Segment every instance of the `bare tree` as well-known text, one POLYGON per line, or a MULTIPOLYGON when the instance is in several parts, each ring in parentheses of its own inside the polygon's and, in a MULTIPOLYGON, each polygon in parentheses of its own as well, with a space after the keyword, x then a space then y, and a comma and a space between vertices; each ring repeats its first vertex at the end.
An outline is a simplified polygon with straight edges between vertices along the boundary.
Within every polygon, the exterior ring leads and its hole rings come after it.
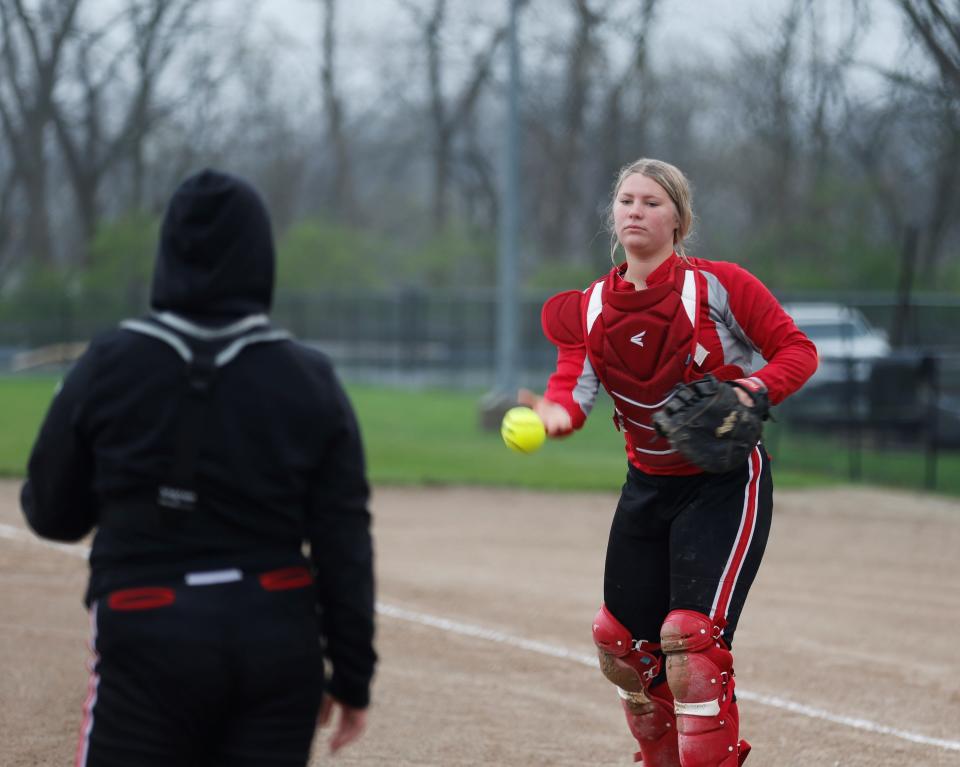
POLYGON ((344 106, 337 88, 335 63, 336 55, 336 22, 337 0, 321 0, 322 9, 321 48, 321 68, 320 77, 329 138, 334 157, 333 192, 333 209, 339 215, 349 221, 355 219, 357 210, 354 195, 352 167, 349 146, 344 124, 344 106))
POLYGON ((921 263, 922 274, 928 281, 932 280, 945 257, 944 243, 951 229, 956 230, 956 222, 960 213, 960 4, 943 2, 939 0, 897 0, 908 27, 936 68, 939 78, 931 84, 921 84, 917 90, 921 100, 930 104, 929 115, 934 150, 929 170, 932 181, 929 188, 929 213, 922 228, 921 263))
MULTIPOLYGON (((765 88, 753 106, 760 108, 747 111, 755 121, 759 136, 767 148, 767 158, 770 164, 770 174, 763 180, 760 194, 753 199, 761 217, 770 218, 777 222, 784 222, 789 216, 798 163, 798 138, 796 132, 796 120, 797 100, 791 90, 791 75, 798 57, 798 36, 805 0, 793 0, 782 21, 775 45, 764 62, 756 61, 752 65, 765 72, 764 83, 765 88)), ((756 79, 752 78, 747 88, 757 88, 756 79)), ((746 71, 759 71, 755 68, 746 71)))
POLYGON ((0 180, 0 286, 2 286, 7 264, 11 259, 11 251, 6 247, 13 236, 13 221, 11 213, 11 205, 16 187, 16 177, 12 168, 3 168, 0 180))
POLYGON ((142 204, 145 169, 144 144, 154 125, 164 112, 156 97, 157 83, 177 49, 189 42, 194 11, 203 0, 140 0, 129 3, 121 16, 104 22, 100 29, 79 41, 75 47, 76 90, 80 96, 74 105, 62 100, 53 102, 52 115, 80 217, 84 241, 88 242, 93 235, 101 215, 100 193, 105 176, 123 160, 129 160, 132 170, 132 192, 128 207, 135 208, 142 204), (104 66, 97 67, 94 62, 104 45, 102 41, 113 25, 121 21, 127 24, 126 45, 110 53, 104 66), (133 81, 124 98, 116 96, 122 67, 132 63, 133 81))
POLYGON ((13 162, 14 175, 26 207, 25 251, 41 263, 49 263, 53 258, 48 211, 48 158, 46 142, 47 130, 53 118, 54 92, 59 80, 64 50, 70 35, 74 32, 77 12, 82 0, 46 0, 35 10, 28 9, 22 0, 0 0, 0 17, 3 66, 0 70, 0 118, 13 162))
POLYGON ((911 28, 923 43, 925 49, 938 68, 944 85, 952 89, 954 94, 960 94, 960 4, 955 2, 951 4, 940 0, 896 0, 906 17, 911 28))
MULTIPOLYGON (((455 158, 454 151, 455 139, 472 116, 482 93, 491 76, 496 53, 506 36, 508 28, 506 23, 496 26, 474 57, 467 76, 457 94, 449 100, 444 93, 444 48, 442 40, 447 11, 447 0, 433 0, 427 12, 418 5, 408 0, 403 3, 413 15, 427 53, 427 80, 432 143, 432 178, 431 205, 434 229, 438 230, 446 224, 449 213, 449 193, 455 158)), ((520 0, 521 9, 528 0, 520 0)))
POLYGON ((867 7, 859 0, 853 0, 848 7, 853 15, 843 39, 828 52, 823 33, 824 25, 821 13, 823 9, 817 0, 807 0, 807 10, 809 37, 809 70, 807 78, 809 94, 805 101, 810 105, 807 120, 810 146, 810 186, 815 190, 829 174, 829 167, 833 151, 834 138, 839 131, 838 121, 843 105, 847 103, 846 94, 849 70, 854 63, 860 40, 868 26, 867 7))
POLYGON ((630 52, 627 63, 618 76, 613 76, 605 97, 601 114, 600 143, 601 160, 598 174, 600 185, 596 190, 597 198, 603 199, 611 180, 620 166, 626 161, 623 140, 624 129, 629 122, 631 146, 646 147, 649 131, 652 82, 649 54, 649 42, 654 26, 658 0, 641 0, 639 12, 630 7, 630 17, 626 25, 631 41, 630 52), (632 108, 633 115, 626 114, 632 108))
POLYGON ((558 63, 562 76, 548 75, 548 80, 536 86, 539 92, 531 94, 529 125, 537 152, 536 160, 543 172, 537 174, 540 184, 533 194, 535 216, 540 234, 541 251, 545 261, 565 261, 574 253, 580 253, 584 237, 573 225, 580 222, 587 190, 593 191, 592 185, 584 184, 585 173, 583 148, 585 134, 595 107, 591 100, 595 72, 601 61, 597 36, 610 8, 609 1, 569 0, 568 7, 573 16, 573 25, 568 39, 562 47, 558 63))
POLYGON ((904 145, 904 137, 899 129, 898 117, 903 109, 903 103, 894 93, 888 92, 887 100, 879 108, 871 110, 858 103, 851 103, 848 108, 851 118, 845 148, 851 158, 863 173, 877 205, 881 212, 880 220, 887 236, 895 239, 904 229, 909 222, 912 213, 902 205, 903 177, 899 178, 891 160, 900 161, 896 147, 904 145))
POLYGON ((145 203, 145 175, 146 171, 145 148, 147 140, 154 128, 175 107, 160 103, 157 97, 158 83, 177 51, 185 47, 196 36, 203 33, 203 27, 196 23, 196 11, 208 0, 144 0, 131 5, 127 14, 135 45, 136 84, 132 98, 129 103, 123 128, 119 135, 128 147, 132 176, 132 204, 141 209, 145 203))

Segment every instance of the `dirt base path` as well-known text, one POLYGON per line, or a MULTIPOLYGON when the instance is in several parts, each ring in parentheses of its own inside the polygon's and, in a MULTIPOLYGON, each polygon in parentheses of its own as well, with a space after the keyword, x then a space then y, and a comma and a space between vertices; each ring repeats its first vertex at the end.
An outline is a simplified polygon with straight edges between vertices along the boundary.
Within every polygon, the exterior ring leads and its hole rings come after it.
MULTIPOLYGON (((524 765, 629 765, 633 747, 612 688, 591 666, 590 621, 600 602, 603 552, 615 498, 613 494, 555 494, 483 489, 380 489, 374 497, 380 602, 378 646, 381 657, 368 735, 335 759, 340 765, 524 765)), ((889 491, 834 489, 778 493, 769 549, 738 629, 736 666, 744 735, 754 744, 751 767, 960 766, 960 656, 956 649, 960 594, 960 503, 889 491)), ((0 482, 0 647, 5 673, 0 676, 0 763, 9 767, 71 764, 86 687, 87 618, 81 602, 86 572, 82 549, 43 546, 25 532, 16 503, 17 485, 0 482)), ((313 764, 327 763, 323 740, 317 740, 313 764)))

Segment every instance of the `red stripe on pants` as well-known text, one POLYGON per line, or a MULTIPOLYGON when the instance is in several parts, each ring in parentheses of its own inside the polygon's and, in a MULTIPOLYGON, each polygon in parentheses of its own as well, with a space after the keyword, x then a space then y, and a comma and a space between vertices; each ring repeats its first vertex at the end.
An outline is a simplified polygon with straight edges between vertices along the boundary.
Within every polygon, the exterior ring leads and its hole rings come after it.
POLYGON ((731 597, 737 581, 753 536, 756 521, 760 479, 763 467, 759 447, 755 447, 749 459, 750 474, 745 491, 744 507, 741 519, 741 525, 735 541, 732 554, 725 568, 711 617, 716 622, 725 620, 731 597))

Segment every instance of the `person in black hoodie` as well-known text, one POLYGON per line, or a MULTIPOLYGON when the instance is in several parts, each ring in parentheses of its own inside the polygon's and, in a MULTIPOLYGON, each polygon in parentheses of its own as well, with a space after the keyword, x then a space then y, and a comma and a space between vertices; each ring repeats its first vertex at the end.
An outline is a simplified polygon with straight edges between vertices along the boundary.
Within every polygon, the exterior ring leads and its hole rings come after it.
POLYGON ((186 180, 172 196, 162 226, 151 296, 152 314, 96 337, 66 377, 47 414, 31 454, 20 501, 27 521, 40 537, 75 542, 95 529, 85 601, 91 611, 93 664, 76 764, 97 767, 152 765, 305 765, 317 724, 338 718, 329 747, 334 751, 362 734, 375 662, 373 557, 364 456, 353 410, 327 359, 269 324, 275 257, 269 216, 256 190, 238 178, 208 169, 186 180))

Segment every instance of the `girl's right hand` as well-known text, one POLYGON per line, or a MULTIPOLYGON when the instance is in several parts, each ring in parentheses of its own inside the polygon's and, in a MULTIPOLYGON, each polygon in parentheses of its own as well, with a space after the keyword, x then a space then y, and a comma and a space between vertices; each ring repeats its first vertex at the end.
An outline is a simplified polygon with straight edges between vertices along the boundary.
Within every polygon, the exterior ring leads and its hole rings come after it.
POLYGON ((571 432, 573 428, 571 416, 563 406, 527 389, 519 389, 517 398, 519 403, 534 410, 543 422, 548 436, 553 437, 565 436, 571 432))

